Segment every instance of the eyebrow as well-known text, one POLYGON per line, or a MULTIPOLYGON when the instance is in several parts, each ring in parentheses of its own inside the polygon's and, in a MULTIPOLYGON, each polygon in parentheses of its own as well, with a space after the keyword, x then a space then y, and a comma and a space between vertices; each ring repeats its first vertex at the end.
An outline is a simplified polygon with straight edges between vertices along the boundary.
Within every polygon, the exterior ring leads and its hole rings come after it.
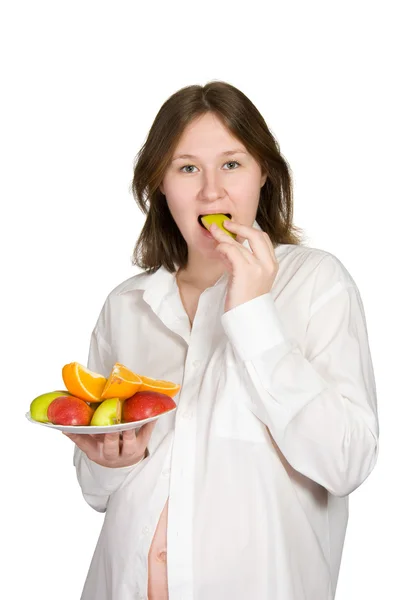
MULTIPOLYGON (((222 152, 219 156, 227 156, 239 153, 246 154, 247 154, 247 152, 243 150, 239 149, 234 149, 236 150, 230 150, 222 152)), ((195 159, 199 158, 195 156, 190 154, 183 154, 177 156, 172 159, 172 162, 179 159, 183 159, 187 158, 191 159, 195 159)))

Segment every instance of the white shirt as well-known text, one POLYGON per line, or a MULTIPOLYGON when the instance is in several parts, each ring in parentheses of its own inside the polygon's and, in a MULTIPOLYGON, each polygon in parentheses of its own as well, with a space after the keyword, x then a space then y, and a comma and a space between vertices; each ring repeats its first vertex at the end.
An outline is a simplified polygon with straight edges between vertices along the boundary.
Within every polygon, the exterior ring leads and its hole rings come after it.
POLYGON ((191 332, 174 274, 161 267, 155 274, 139 273, 117 286, 106 299, 91 338, 88 368, 108 376, 114 362, 121 362, 136 373, 182 384, 175 398, 178 410, 159 419, 148 444, 149 455, 136 466, 113 469, 95 464, 75 446, 74 463, 85 500, 105 518, 80 600, 135 600, 147 598, 147 557, 157 523, 168 496, 167 567, 170 600, 330 600, 334 599, 348 517, 348 496, 371 474, 377 460, 379 432, 375 383, 363 306, 357 286, 343 264, 330 252, 302 246, 280 245, 274 250, 280 267, 271 291, 224 313, 228 272, 201 294, 191 332))

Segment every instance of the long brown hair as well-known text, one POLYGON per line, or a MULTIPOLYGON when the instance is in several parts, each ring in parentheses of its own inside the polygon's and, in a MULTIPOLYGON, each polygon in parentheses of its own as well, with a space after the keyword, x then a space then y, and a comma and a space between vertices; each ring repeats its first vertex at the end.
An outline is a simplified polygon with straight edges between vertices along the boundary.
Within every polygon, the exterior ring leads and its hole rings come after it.
POLYGON ((289 165, 280 152, 279 144, 273 136, 261 114, 254 105, 240 90, 225 82, 213 81, 204 86, 196 85, 184 87, 169 97, 159 110, 146 139, 135 159, 132 191, 139 208, 147 217, 135 246, 131 262, 149 273, 157 271, 162 265, 170 272, 186 267, 188 258, 187 245, 169 210, 166 199, 159 188, 177 145, 186 127, 196 118, 210 112, 219 118, 232 135, 239 139, 269 177, 261 189, 256 219, 261 229, 268 234, 274 246, 281 244, 302 245, 303 230, 293 225, 293 204, 292 179, 289 165))

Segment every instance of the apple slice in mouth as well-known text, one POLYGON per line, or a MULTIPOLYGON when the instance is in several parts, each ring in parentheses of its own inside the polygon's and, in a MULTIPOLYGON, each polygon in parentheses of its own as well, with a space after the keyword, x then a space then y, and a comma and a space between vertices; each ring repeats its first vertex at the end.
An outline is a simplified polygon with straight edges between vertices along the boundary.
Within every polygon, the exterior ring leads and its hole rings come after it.
POLYGON ((203 234, 210 239, 215 239, 210 229, 212 224, 214 224, 224 233, 236 240, 237 234, 233 233, 227 228, 224 225, 225 221, 232 222, 232 216, 228 213, 214 213, 210 214, 204 215, 199 215, 198 219, 203 229, 204 229, 203 234))
MULTIPOLYGON (((205 213, 203 214, 198 216, 198 219, 197 219, 200 226, 207 231, 208 231, 207 229, 202 222, 201 217, 205 216, 210 213, 205 213)), ((232 217, 230 213, 222 213, 230 219, 232 219, 232 217)))

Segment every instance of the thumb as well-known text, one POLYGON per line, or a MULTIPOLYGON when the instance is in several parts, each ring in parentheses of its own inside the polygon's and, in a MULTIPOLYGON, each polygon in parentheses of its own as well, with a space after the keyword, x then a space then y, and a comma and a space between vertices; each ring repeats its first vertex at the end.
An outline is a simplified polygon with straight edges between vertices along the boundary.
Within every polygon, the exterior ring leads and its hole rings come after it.
POLYGON ((91 452, 95 452, 97 449, 97 441, 92 439, 90 434, 74 434, 61 432, 74 442, 77 447, 88 455, 91 452))

